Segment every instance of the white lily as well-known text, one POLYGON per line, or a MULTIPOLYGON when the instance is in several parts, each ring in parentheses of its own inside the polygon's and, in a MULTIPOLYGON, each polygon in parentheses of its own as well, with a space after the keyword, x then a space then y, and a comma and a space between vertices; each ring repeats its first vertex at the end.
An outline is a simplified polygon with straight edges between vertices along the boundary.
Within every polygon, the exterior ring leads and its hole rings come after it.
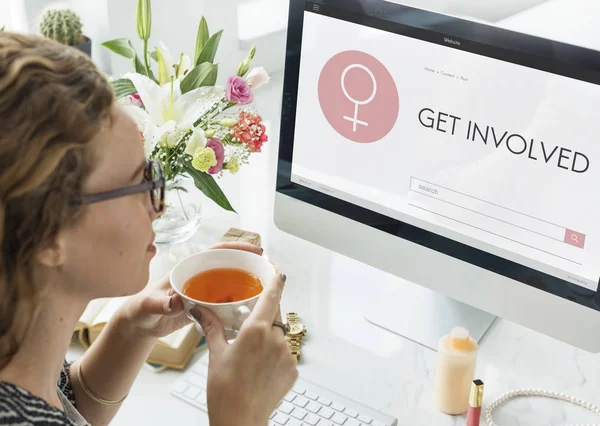
POLYGON ((191 60, 189 56, 181 54, 177 63, 174 60, 174 58, 165 44, 161 41, 157 49, 159 73, 159 81, 160 85, 168 83, 171 79, 173 77, 180 81, 184 79, 191 66, 191 60))
POLYGON ((180 80, 180 81, 183 80, 192 67, 191 58, 187 55, 181 54, 179 63, 176 66, 176 78, 180 80))
MULTIPOLYGON (((135 73, 128 73, 122 77, 129 79, 135 87, 140 97, 145 109, 130 105, 123 107, 140 128, 146 141, 145 151, 147 156, 151 154, 158 143, 166 133, 190 130, 194 129, 195 122, 223 97, 222 93, 215 93, 213 88, 200 88, 182 94, 178 80, 173 79, 168 83, 161 86, 146 76, 135 73)), ((195 130, 201 132, 201 128, 195 130)))
POLYGON ((159 83, 162 85, 169 83, 175 76, 175 66, 172 55, 164 43, 161 41, 156 51, 158 59, 158 65, 159 83))

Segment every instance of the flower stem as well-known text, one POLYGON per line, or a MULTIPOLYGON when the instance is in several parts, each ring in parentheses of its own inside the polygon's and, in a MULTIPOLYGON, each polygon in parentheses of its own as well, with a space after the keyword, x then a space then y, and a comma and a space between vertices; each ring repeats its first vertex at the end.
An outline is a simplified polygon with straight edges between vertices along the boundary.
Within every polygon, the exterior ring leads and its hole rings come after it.
POLYGON ((182 209, 187 221, 188 220, 189 222, 189 218, 186 212, 186 211, 185 207, 181 198, 180 191, 181 190, 177 189, 177 193, 182 209))
POLYGON ((143 53, 145 66, 147 71, 147 75, 149 76, 151 75, 151 71, 150 66, 148 59, 148 41, 149 40, 145 39, 143 41, 143 53))

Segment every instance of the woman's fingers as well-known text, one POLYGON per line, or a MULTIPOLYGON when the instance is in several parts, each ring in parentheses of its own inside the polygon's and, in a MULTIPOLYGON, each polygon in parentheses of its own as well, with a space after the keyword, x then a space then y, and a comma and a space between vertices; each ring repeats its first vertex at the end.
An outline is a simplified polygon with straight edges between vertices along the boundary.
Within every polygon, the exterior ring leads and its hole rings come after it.
POLYGON ((222 242, 209 247, 209 250, 226 249, 240 250, 250 252, 259 255, 263 255, 263 249, 255 245, 250 243, 240 242, 222 242))
POLYGON ((256 321, 264 321, 270 323, 274 321, 280 309, 280 303, 286 279, 285 274, 278 274, 272 279, 270 283, 266 285, 255 306, 250 316, 250 317, 256 321))

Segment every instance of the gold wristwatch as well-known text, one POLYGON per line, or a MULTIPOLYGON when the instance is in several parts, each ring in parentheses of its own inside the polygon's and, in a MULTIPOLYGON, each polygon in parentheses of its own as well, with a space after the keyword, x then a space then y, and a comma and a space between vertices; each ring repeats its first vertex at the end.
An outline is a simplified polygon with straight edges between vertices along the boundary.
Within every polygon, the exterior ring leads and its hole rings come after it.
POLYGON ((290 312, 286 314, 287 323, 291 330, 287 333, 286 338, 291 354, 296 356, 298 360, 300 360, 301 354, 300 346, 303 338, 307 332, 306 327, 300 321, 297 313, 290 312))

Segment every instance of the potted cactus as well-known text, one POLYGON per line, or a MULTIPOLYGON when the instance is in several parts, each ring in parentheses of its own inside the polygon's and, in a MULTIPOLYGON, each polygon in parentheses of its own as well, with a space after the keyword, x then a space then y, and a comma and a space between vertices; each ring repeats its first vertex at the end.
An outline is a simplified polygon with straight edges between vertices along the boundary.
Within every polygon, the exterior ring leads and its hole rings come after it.
POLYGON ((73 47, 81 51, 91 57, 91 40, 83 34, 81 19, 76 13, 69 9, 48 9, 43 14, 40 21, 40 32, 42 36, 73 47))

